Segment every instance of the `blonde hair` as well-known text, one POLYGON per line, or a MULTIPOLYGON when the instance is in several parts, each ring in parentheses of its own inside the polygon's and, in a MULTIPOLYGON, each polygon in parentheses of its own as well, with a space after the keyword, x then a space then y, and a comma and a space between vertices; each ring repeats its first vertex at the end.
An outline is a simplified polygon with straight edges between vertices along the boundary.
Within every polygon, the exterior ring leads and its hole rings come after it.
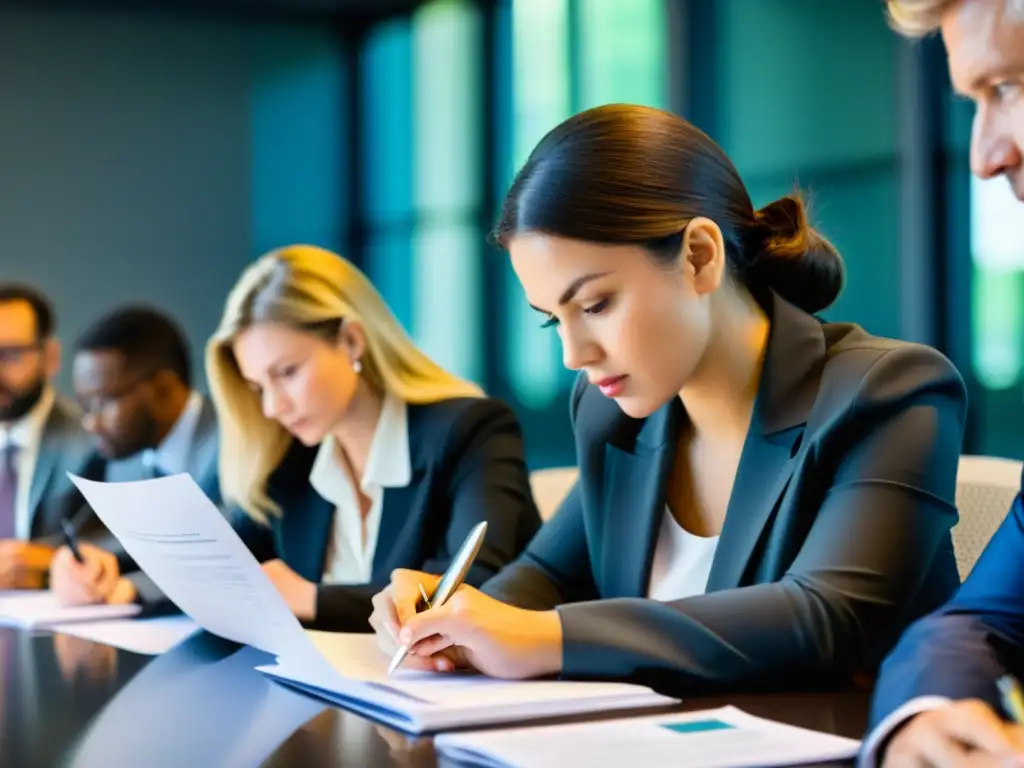
POLYGON ((206 367, 212 398, 220 420, 220 480, 224 499, 241 507, 255 520, 266 523, 269 514, 280 515, 280 508, 267 496, 267 479, 283 458, 291 442, 291 436, 279 423, 264 417, 260 396, 243 380, 231 344, 241 331, 258 322, 276 322, 323 336, 336 333, 342 322, 359 321, 365 330, 366 349, 361 361, 363 380, 378 393, 388 392, 408 403, 427 403, 461 397, 482 397, 481 388, 446 371, 417 348, 366 276, 350 262, 327 250, 309 245, 292 245, 265 254, 245 270, 228 297, 221 323, 206 347, 206 367))
MULTIPOLYGON (((890 24, 895 30, 908 37, 924 37, 934 33, 940 29, 942 18, 953 6, 961 2, 971 2, 977 0, 887 0, 888 17, 890 24)), ((1024 0, 1004 0, 1008 18, 1024 21, 1024 0)))

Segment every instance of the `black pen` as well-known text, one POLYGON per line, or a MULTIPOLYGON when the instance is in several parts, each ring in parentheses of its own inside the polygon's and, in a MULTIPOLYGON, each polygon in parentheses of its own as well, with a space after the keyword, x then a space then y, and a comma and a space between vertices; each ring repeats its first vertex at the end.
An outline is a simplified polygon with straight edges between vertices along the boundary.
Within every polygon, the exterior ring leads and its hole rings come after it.
POLYGON ((77 538, 75 530, 73 526, 67 518, 62 518, 61 522, 61 526, 66 544, 69 548, 76 560, 81 564, 85 564, 85 560, 78 546, 77 538))

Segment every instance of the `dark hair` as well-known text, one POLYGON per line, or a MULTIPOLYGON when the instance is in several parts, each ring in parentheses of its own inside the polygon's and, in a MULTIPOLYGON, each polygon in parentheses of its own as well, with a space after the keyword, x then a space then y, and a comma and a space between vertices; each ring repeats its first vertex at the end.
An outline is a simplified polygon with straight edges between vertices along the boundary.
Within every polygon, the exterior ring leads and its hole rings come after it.
POLYGON ((516 233, 535 232, 605 244, 643 245, 660 262, 673 264, 678 257, 686 225, 698 215, 712 220, 721 228, 731 273, 757 296, 768 288, 808 312, 818 312, 835 302, 844 281, 843 261, 834 247, 808 224, 804 202, 795 192, 756 211, 738 172, 720 147, 699 129, 676 115, 649 107, 614 103, 584 111, 563 122, 543 138, 517 175, 507 195, 491 241, 504 249, 516 233))
POLYGON ((123 355, 129 367, 154 372, 168 370, 175 374, 185 385, 191 386, 191 367, 188 345, 184 334, 179 327, 170 317, 155 309, 143 306, 126 306, 113 311, 94 323, 77 341, 76 352, 87 351, 116 351, 123 355))
POLYGON ((49 299, 39 291, 25 284, 13 283, 0 283, 0 304, 23 301, 29 304, 35 317, 37 339, 42 340, 50 337, 56 331, 56 317, 53 306, 49 299))

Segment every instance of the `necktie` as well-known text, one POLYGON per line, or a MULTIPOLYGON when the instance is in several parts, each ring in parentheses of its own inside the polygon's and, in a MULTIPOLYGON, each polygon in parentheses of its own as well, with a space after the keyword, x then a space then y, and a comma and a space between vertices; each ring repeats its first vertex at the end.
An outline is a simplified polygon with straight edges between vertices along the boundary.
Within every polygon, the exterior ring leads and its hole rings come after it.
POLYGON ((15 515, 18 481, 18 475, 16 462, 17 456, 17 446, 9 441, 0 451, 0 540, 15 538, 15 515))

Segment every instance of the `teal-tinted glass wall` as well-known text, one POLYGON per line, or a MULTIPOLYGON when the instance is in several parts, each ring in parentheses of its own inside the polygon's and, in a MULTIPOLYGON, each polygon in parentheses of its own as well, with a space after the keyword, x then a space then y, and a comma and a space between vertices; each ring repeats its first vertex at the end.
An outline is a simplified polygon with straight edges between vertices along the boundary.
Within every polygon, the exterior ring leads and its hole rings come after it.
POLYGON ((824 314, 829 318, 857 321, 875 334, 900 336, 900 152, 895 79, 897 38, 886 24, 879 4, 870 2, 821 2, 817 0, 718 0, 716 24, 717 112, 712 133, 736 164, 757 207, 800 187, 811 202, 813 219, 840 250, 847 264, 847 284, 838 302, 824 314))
POLYGON ((614 100, 667 105, 665 54, 667 39, 663 0, 511 0, 490 4, 461 0, 433 0, 408 18, 390 20, 371 29, 359 53, 361 157, 359 167, 364 237, 357 258, 419 344, 441 364, 480 383, 516 408, 526 433, 530 461, 535 467, 574 461, 567 405, 573 374, 563 369, 557 333, 539 328, 540 320, 528 306, 504 255, 486 247, 486 231, 515 172, 542 135, 577 110, 614 100))
MULTIPOLYGON (((514 407, 525 429, 529 461, 535 467, 575 461, 567 405, 574 374, 563 367, 557 332, 539 327, 503 254, 488 249, 484 238, 514 173, 543 134, 577 110, 612 101, 638 102, 680 111, 710 133, 732 157, 758 206, 799 187, 810 200, 813 220, 845 255, 848 284, 826 318, 857 322, 876 334, 901 337, 907 324, 902 300, 915 283, 905 267, 905 137, 901 132, 900 40, 888 27, 878 2, 803 0, 479 0, 433 0, 408 18, 393 19, 370 30, 360 47, 359 168, 363 236, 354 256, 362 263, 417 340, 442 363, 480 383, 514 407), (688 27, 677 24, 682 7, 689 8, 688 27)), ((993 366, 1016 370, 1009 347, 1024 349, 1013 338, 979 352, 993 366)), ((1007 293, 1006 285, 990 279, 983 290, 1007 293)), ((957 215, 968 218, 966 194, 957 215)))

